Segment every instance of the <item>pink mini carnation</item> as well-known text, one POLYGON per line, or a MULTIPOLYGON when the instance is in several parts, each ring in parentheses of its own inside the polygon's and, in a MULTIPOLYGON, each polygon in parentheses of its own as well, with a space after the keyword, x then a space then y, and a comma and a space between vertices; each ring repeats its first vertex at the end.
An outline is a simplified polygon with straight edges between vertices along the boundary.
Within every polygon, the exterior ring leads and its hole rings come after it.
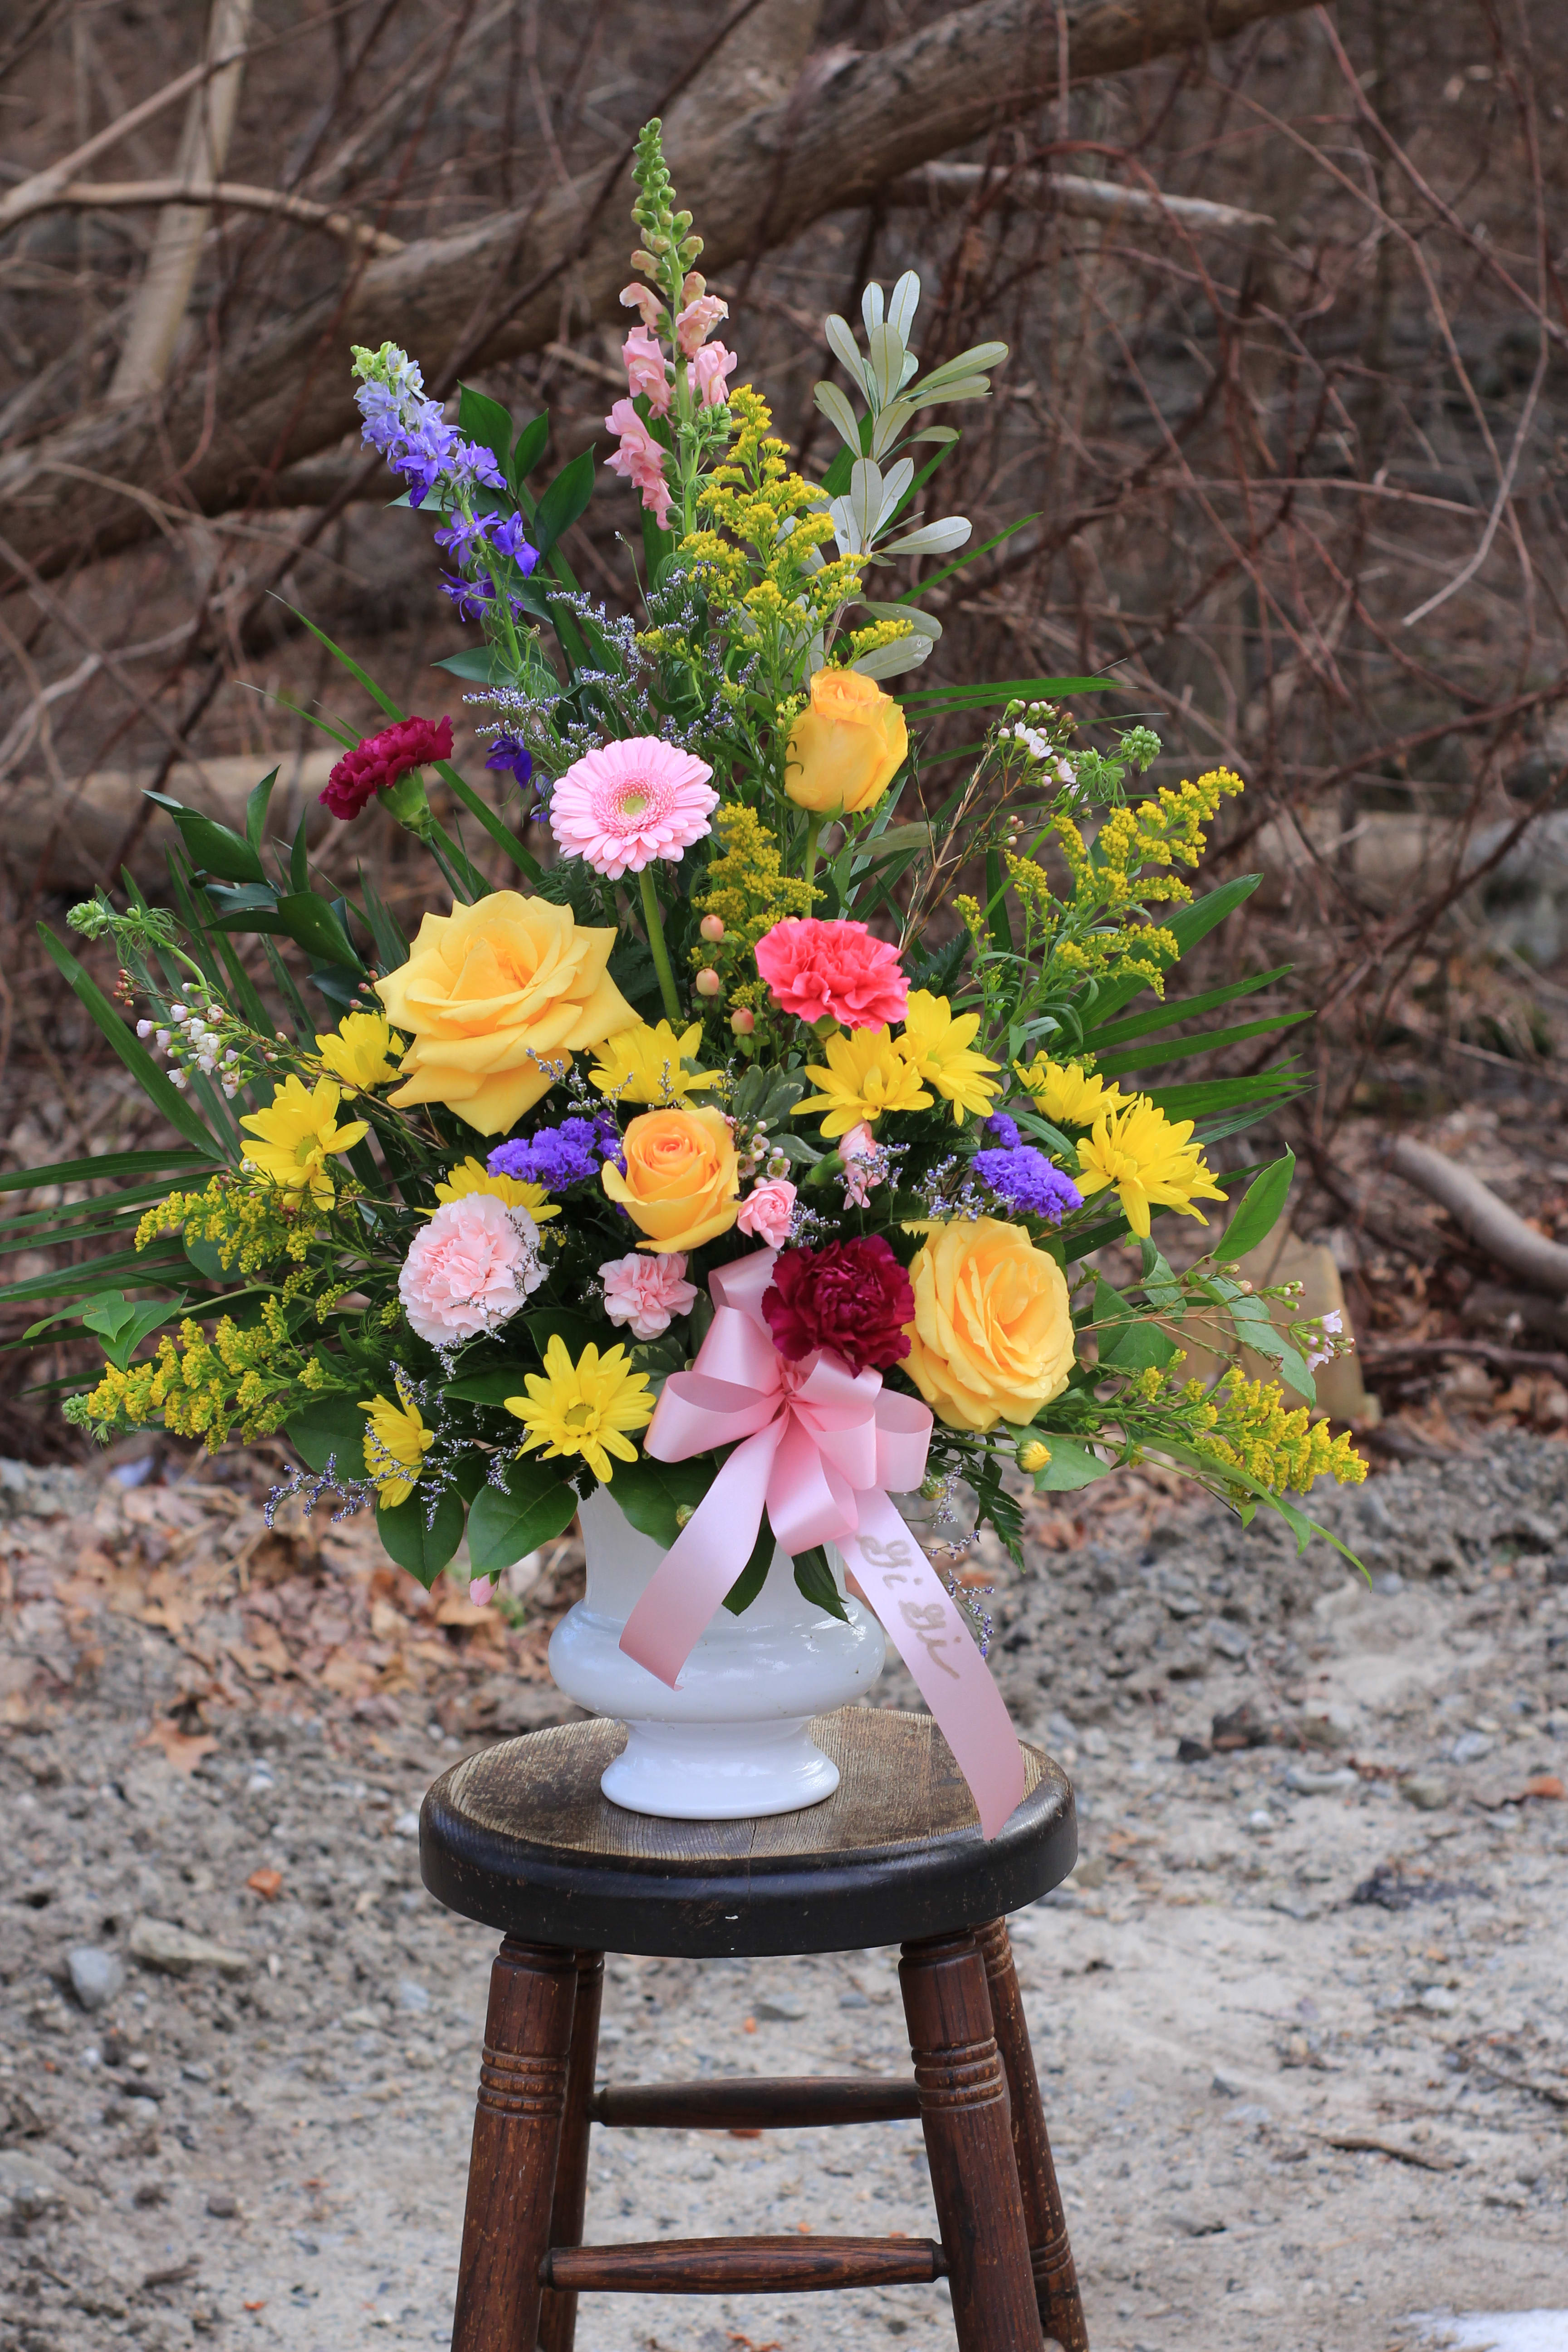
POLYGON ((606 430, 619 435, 619 448, 605 461, 609 468, 633 482, 641 493, 644 508, 654 514, 660 529, 668 528, 672 501, 663 470, 666 454, 627 397, 616 402, 605 421, 606 430))
POLYGON ((880 1026, 904 1018, 909 987, 895 947, 878 940, 858 921, 786 918, 758 940, 754 951, 758 970, 784 1012, 811 1025, 829 1017, 847 1029, 880 1026))
POLYGON ((702 347, 688 363, 688 384, 704 406, 722 405, 727 399, 728 379, 738 365, 738 357, 720 342, 702 347))
POLYGON ((549 821, 563 854, 582 856, 599 876, 612 879, 644 869, 655 857, 679 861, 685 848, 705 836, 719 796, 707 783, 712 771, 707 763, 655 737, 618 740, 587 753, 564 772, 552 790, 549 821))
POLYGON ((647 394, 653 413, 661 415, 668 411, 670 401, 670 388, 667 376, 664 353, 656 337, 642 326, 628 333, 622 349, 632 396, 647 394))
POLYGON ((398 1278, 399 1294, 410 1325, 420 1339, 437 1348, 451 1348, 507 1320, 545 1277, 537 1250, 538 1228, 524 1208, 510 1207, 493 1193, 472 1193, 441 1203, 411 1246, 398 1278))
POLYGON ((696 1286, 685 1278, 687 1255, 677 1252, 663 1256, 633 1254, 604 1263, 598 1269, 604 1283, 605 1310, 613 1325, 629 1327, 637 1339, 647 1342, 663 1334, 675 1316, 689 1314, 698 1297, 696 1286))
POLYGON ((796 1198, 796 1187, 786 1179, 769 1179, 756 1184, 749 1195, 740 1203, 736 1222, 739 1232, 761 1240, 774 1249, 783 1247, 789 1236, 796 1198))
POLYGON ((679 313, 675 322, 676 339, 679 353, 689 359, 695 356, 714 327, 728 315, 728 303, 720 298, 705 293, 686 305, 679 313))

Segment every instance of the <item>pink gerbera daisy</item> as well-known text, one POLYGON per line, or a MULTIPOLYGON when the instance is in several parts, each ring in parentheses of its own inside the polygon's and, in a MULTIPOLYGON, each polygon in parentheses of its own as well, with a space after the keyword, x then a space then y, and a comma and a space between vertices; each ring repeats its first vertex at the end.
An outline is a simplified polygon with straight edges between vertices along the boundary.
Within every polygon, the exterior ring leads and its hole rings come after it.
POLYGON ((710 786, 710 765, 655 737, 616 740, 585 754, 561 777, 551 794, 550 822, 562 854, 580 856, 604 878, 619 879, 628 871, 639 872, 657 857, 679 861, 685 848, 705 836, 719 796, 710 786))

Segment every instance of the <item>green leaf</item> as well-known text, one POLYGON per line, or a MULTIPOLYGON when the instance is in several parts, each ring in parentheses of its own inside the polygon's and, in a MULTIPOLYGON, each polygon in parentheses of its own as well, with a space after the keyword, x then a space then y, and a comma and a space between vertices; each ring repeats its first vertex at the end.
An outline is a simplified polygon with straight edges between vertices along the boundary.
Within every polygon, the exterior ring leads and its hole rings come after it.
POLYGON ((757 1599, 766 1580, 776 1547, 776 1541, 765 1507, 762 1516, 757 1538, 746 1565, 723 1599, 723 1605, 731 1614, 739 1616, 757 1599))
POLYGON ((840 1622, 848 1622, 847 1613, 828 1565, 823 1547, 817 1546, 804 1554, 794 1557, 793 1564, 795 1580, 799 1590, 806 1600, 840 1622))
POLYGON ((331 1461, 341 1479, 358 1480, 365 1477, 364 1441, 367 1413, 353 1397, 342 1392, 319 1397, 284 1424, 284 1433, 308 1467, 319 1475, 325 1474, 331 1461))
POLYGON ((464 1507, 460 1496, 449 1489, 440 1495, 427 1526, 428 1496, 417 1486, 401 1505, 378 1507, 375 1523, 384 1549, 395 1563, 410 1571, 428 1591, 458 1549, 464 1532, 464 1507))
POLYGON ((1003 955, 1013 956, 1016 951, 1005 900, 1007 884, 999 848, 990 847, 985 852, 984 864, 989 926, 994 945, 1003 955))
MULTIPOLYGON (((207 1155, 172 1145, 163 1150, 108 1154, 11 1171, 0 1176, 0 1193, 70 1184, 93 1179, 166 1175, 183 1180, 216 1171, 217 1164, 207 1155)), ((108 1209, 114 1204, 110 1202, 80 1204, 84 1210, 96 1205, 108 1209)))
POLYGON ((1175 1344, 1156 1322, 1134 1315, 1121 1296, 1103 1280, 1097 1281, 1094 1307, 1095 1333, 1101 1370, 1123 1372, 1140 1371, 1152 1367, 1163 1369, 1175 1354, 1175 1344))
POLYGON ((42 923, 37 929, 47 950, 132 1076, 170 1124, 214 1162, 222 1162, 226 1156, 195 1109, 175 1087, 61 941, 42 923))
POLYGON ((1088 1050, 1113 1049, 1138 1037, 1174 1026, 1253 993, 1289 975, 1294 967, 1287 964, 1185 1000, 1163 999, 1151 1011, 1105 1026, 1091 1017, 1086 1018, 1081 1045, 1088 1050))
POLYGON ((1226 1262, 1242 1258, 1264 1241, 1273 1229, 1286 1203, 1295 1169, 1295 1155, 1288 1150, 1283 1157, 1269 1164, 1253 1181, 1228 1223, 1222 1246, 1226 1262))
MULTIPOLYGON (((1072 694, 1120 690, 1121 682, 1108 677, 1039 677, 1007 680, 973 686, 954 686, 918 689, 898 698, 906 705, 940 706, 946 708, 981 708, 1004 705, 1010 700, 1056 698, 1072 694)), ((921 582, 921 593, 928 583, 921 582)))
POLYGON ((538 1349, 542 1362, 551 1336, 560 1336, 574 1364, 580 1361, 584 1350, 589 1344, 598 1345, 604 1337, 603 1327, 584 1317, 555 1311, 540 1311, 529 1315, 524 1318, 526 1326, 538 1349))
POLYGON ((504 1409, 508 1397, 526 1395, 524 1381, 526 1368, 522 1366, 505 1366, 462 1377, 446 1386, 441 1393, 452 1402, 504 1409))
POLYGON ((616 1464, 612 1486, 613 1496, 632 1526, 667 1551, 674 1547, 682 1524, 678 1513, 683 1508, 689 1515, 702 1502, 716 1475, 715 1465, 704 1457, 668 1465, 644 1456, 632 1465, 616 1464))
POLYGON ((1253 1022, 1205 1032, 1192 1037, 1170 1041, 1152 1047, 1139 1046, 1103 1055, 1097 1062, 1097 1074, 1111 1078, 1136 1070, 1161 1069, 1178 1060, 1210 1052, 1264 1034, 1279 1032, 1315 1017, 1312 1007, 1280 1013, 1253 1022))
POLYGON ((523 1458, 510 1465, 504 1489, 487 1483, 477 1493, 469 1513, 468 1528, 470 1558, 476 1576, 499 1575, 503 1570, 559 1534, 569 1525, 577 1509, 577 1495, 560 1475, 559 1465, 523 1458))
POLYGON ((503 683, 508 676, 507 666, 499 650, 486 645, 466 648, 460 652, 435 662, 432 666, 467 681, 488 685, 503 683))
POLYGON ((511 420, 507 408, 489 395, 464 384, 459 386, 458 429, 463 436, 490 449, 503 475, 507 473, 512 437, 511 420))
POLYGON ((100 1294, 80 1316, 83 1326, 101 1339, 107 1359, 117 1370, 125 1370, 138 1345, 154 1330, 178 1315, 185 1304, 184 1293, 177 1299, 132 1304, 117 1289, 100 1294))
POLYGON ((279 772, 276 766, 247 795, 246 809, 246 836, 250 847, 258 858, 265 835, 265 828, 271 795, 279 772))
POLYGON ((508 469, 509 478, 516 489, 521 490, 527 477, 542 461, 549 439, 550 419, 547 411, 533 418, 519 432, 508 469))
POLYGON ((260 882, 266 877, 257 849, 247 839, 212 817, 189 809, 163 793, 149 792, 144 796, 172 815, 194 866, 232 882, 260 882))
POLYGON ((540 498, 530 528, 529 537, 542 559, 588 506, 595 488, 596 463, 592 444, 558 474, 540 498))
POLYGON ((1045 1433, 1042 1440, 1050 1449, 1050 1460, 1034 1476, 1035 1490, 1039 1493, 1070 1492, 1088 1486, 1109 1474, 1112 1465, 1100 1461, 1089 1448, 1071 1439, 1045 1433))
MULTIPOLYGON (((1163 910, 1162 926, 1176 938, 1179 957, 1164 960, 1166 969, 1227 918, 1257 887, 1263 877, 1259 873, 1237 877, 1184 907, 1163 910)), ((1101 988, 1093 1008, 1098 1021, 1102 1022, 1149 986, 1147 980, 1137 975, 1101 988)))
POLYGON ((279 899, 276 911, 279 923, 288 935, 321 961, 361 971, 363 967, 340 919, 327 900, 306 888, 279 899))

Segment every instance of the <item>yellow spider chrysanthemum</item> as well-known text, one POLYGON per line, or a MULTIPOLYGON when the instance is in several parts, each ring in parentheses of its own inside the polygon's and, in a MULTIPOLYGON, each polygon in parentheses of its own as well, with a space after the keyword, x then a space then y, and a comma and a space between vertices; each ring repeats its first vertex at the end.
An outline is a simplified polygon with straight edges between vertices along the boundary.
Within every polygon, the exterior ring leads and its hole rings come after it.
POLYGON ((560 1205, 551 1203, 546 1188, 542 1184, 488 1171, 483 1162, 470 1156, 448 1170, 445 1180, 435 1187, 437 1200, 443 1203, 477 1193, 493 1194, 510 1207, 523 1207, 538 1224, 561 1214, 560 1205))
POLYGON ((921 990, 910 993, 899 1050, 924 1082, 952 1104, 954 1122, 961 1125, 966 1112, 984 1118, 999 1089, 987 1075, 1001 1066, 972 1049, 981 1018, 977 1013, 953 1017, 948 999, 921 990))
POLYGON ((826 1112, 820 1131, 826 1139, 845 1134, 862 1121, 874 1126, 884 1112, 929 1108, 933 1098, 921 1085, 920 1072, 893 1042, 889 1026, 837 1033, 826 1041, 826 1066, 807 1065, 805 1074, 823 1090, 796 1105, 797 1117, 817 1110, 826 1112))
POLYGON ((421 1475, 425 1454, 435 1441, 435 1433, 427 1428, 401 1376, 396 1381, 397 1401, 380 1395, 359 1402, 369 1416, 364 1442, 365 1474, 376 1486, 380 1504, 392 1507, 407 1500, 421 1475))
POLYGON ((1131 1232, 1148 1239, 1152 1206, 1163 1206, 1207 1223, 1194 1204, 1195 1198, 1225 1199, 1198 1147, 1190 1141, 1194 1121, 1173 1122, 1145 1097, 1138 1096, 1119 1108, 1105 1109, 1079 1146, 1079 1189, 1086 1197, 1114 1185, 1131 1232))
POLYGON ((545 1459, 581 1455, 603 1484, 614 1476, 610 1455, 629 1463, 638 1456, 625 1433, 643 1430, 653 1415, 655 1400, 647 1393, 648 1375, 632 1371, 625 1347, 619 1344, 603 1354, 590 1342, 575 1367, 563 1339, 554 1333, 547 1343, 543 1375, 524 1375, 528 1395, 506 1398, 506 1407, 529 1431, 521 1452, 543 1447, 545 1459))
POLYGON ((1089 1128, 1106 1111, 1121 1108, 1127 1099, 1114 1084, 1086 1072, 1078 1063, 1057 1064, 1040 1053, 1030 1064, 1015 1063, 1014 1069, 1044 1118, 1059 1126, 1089 1128))
POLYGON ((678 1103, 696 1090, 711 1087, 719 1081, 720 1073, 688 1071, 682 1065, 700 1051, 701 1024, 693 1024, 678 1036, 668 1022, 662 1020, 655 1027, 644 1021, 614 1034, 597 1049, 591 1076, 595 1087, 615 1100, 658 1106, 678 1103))
POLYGON ((395 1039, 384 1013, 350 1013, 332 1034, 316 1035, 315 1044, 325 1067, 351 1091, 366 1090, 394 1081, 401 1075, 397 1066, 404 1049, 401 1041, 395 1039))
POLYGON ((308 1197, 319 1206, 330 1206, 334 1197, 333 1179, 327 1164, 330 1158, 351 1150, 368 1131, 365 1122, 356 1120, 340 1128, 336 1122, 342 1089, 331 1080, 319 1080, 309 1092, 297 1076, 289 1076, 279 1089, 270 1107, 241 1118, 240 1125, 255 1139, 245 1150, 245 1164, 269 1179, 292 1202, 308 1197))

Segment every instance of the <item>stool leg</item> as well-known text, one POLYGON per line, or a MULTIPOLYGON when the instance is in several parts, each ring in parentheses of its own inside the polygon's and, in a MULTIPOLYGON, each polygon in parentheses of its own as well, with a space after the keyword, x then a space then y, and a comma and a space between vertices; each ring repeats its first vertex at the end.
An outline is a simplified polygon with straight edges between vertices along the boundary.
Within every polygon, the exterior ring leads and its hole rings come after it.
POLYGON ((1046 2337, 1058 2342, 1064 2352, 1089 2352, 1089 2340, 1063 2205, 1056 2176, 1037 2077, 1005 1922, 1000 1917, 978 1930, 977 1938, 985 1963, 994 2032, 1008 2084, 1013 2145, 1020 2182, 1039 2313, 1046 2337))
MULTIPOLYGON (((576 1953, 577 1982, 565 2091, 565 2105, 549 2237, 551 2247, 575 2246, 582 2243, 586 2194, 590 2126, 588 2105, 594 2087, 604 1975, 604 1956, 595 1951, 580 1951, 576 1953)), ((538 2341, 541 2352, 573 2352, 577 2303, 576 2293, 546 2289, 543 2294, 538 2341)))
POLYGON ((1006 2080, 994 2037, 984 1962, 973 1935, 963 1933, 904 1945, 900 1972, 935 2203, 949 2266, 959 2352, 1043 2352, 1024 2210, 1010 2136, 1006 2080))
POLYGON ((540 2264, 548 2247, 577 1981, 577 1962, 571 1950, 522 1943, 508 1937, 493 1965, 476 2113, 454 2322, 453 2352, 534 2352, 541 2310, 540 2264))

